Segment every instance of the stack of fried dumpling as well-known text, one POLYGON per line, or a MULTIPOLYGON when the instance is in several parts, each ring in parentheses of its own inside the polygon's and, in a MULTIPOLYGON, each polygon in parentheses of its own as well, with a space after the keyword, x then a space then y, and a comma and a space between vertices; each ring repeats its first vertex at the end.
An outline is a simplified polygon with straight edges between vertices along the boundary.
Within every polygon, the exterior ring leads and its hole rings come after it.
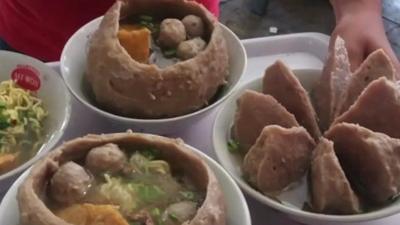
POLYGON ((292 71, 279 60, 266 69, 263 81, 263 93, 248 90, 238 99, 233 130, 233 138, 237 141, 244 156, 242 171, 249 183, 265 195, 278 195, 309 174, 308 184, 311 193, 310 205, 314 212, 329 214, 352 214, 365 212, 371 207, 380 206, 389 202, 398 196, 400 191, 400 91, 395 82, 396 72, 390 60, 383 50, 377 50, 369 55, 357 70, 352 73, 343 39, 337 37, 331 50, 319 81, 313 88, 311 98, 292 71))

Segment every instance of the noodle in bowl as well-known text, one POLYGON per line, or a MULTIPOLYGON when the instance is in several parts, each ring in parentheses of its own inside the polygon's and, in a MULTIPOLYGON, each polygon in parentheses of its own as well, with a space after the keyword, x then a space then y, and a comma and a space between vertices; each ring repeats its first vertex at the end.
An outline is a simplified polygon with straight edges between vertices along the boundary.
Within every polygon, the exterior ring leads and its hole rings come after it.
POLYGON ((43 122, 48 113, 43 107, 43 101, 33 93, 20 87, 12 80, 8 80, 0 82, 0 174, 4 173, 13 168, 13 167, 36 154, 37 151, 42 143, 43 137, 43 122))
POLYGON ((6 51, 0 51, 0 196, 7 190, 16 177, 38 159, 42 155, 49 151, 60 139, 64 131, 69 120, 71 107, 70 96, 62 80, 58 74, 43 63, 30 57, 19 54, 6 51))

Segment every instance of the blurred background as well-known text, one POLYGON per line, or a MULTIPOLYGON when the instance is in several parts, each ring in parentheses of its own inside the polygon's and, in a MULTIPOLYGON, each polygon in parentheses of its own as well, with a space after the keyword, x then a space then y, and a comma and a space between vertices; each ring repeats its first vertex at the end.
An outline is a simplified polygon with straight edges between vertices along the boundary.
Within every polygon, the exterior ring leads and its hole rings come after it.
MULTIPOLYGON (((334 27, 334 17, 333 12, 328 0, 234 0, 220 0, 221 11, 220 20, 231 29, 242 39, 300 32, 319 32, 329 35, 334 27)), ((386 33, 391 44, 398 57, 400 57, 400 0, 382 0, 382 6, 383 10, 382 15, 386 33)))

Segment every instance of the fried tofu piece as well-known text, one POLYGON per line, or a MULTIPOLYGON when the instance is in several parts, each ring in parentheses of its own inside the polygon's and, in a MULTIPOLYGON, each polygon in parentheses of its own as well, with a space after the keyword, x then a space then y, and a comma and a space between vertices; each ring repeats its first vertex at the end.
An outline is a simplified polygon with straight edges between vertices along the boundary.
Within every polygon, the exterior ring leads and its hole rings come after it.
POLYGON ((313 153, 311 165, 311 187, 312 207, 314 211, 327 214, 352 214, 361 212, 360 200, 353 190, 335 154, 333 142, 325 138, 321 138, 313 153))
POLYGON ((306 173, 310 165, 312 152, 316 144, 313 139, 303 127, 284 128, 276 125, 272 125, 264 128, 256 142, 245 156, 242 168, 244 174, 250 183, 262 192, 266 194, 275 194, 280 192, 292 183, 300 180, 306 173))
POLYGON ((354 73, 351 77, 348 87, 344 95, 342 102, 338 108, 335 118, 344 112, 355 102, 358 97, 367 86, 373 81, 381 77, 385 77, 389 80, 395 80, 395 69, 389 57, 382 49, 378 49, 370 54, 360 66, 354 73))
POLYGON ((392 138, 385 134, 372 131, 368 129, 355 124, 345 123, 341 123, 336 125, 326 132, 326 137, 333 141, 336 154, 351 183, 354 184, 354 189, 366 200, 377 205, 381 205, 391 200, 399 194, 400 188, 400 140, 392 138))
POLYGON ((249 90, 246 90, 242 96, 237 100, 237 109, 233 129, 233 137, 239 142, 241 150, 245 153, 255 143, 263 128, 268 125, 274 125, 274 124, 289 128, 295 126, 299 126, 294 116, 290 113, 279 103, 271 96, 249 90))
POLYGON ((344 93, 347 88, 351 73, 349 60, 344 40, 338 36, 335 41, 333 49, 329 53, 329 55, 322 72, 321 78, 312 92, 312 97, 315 109, 319 119, 319 124, 321 131, 327 130, 334 119, 335 114, 341 98, 342 98, 344 93))
POLYGON ((114 205, 105 205, 83 204, 76 204, 55 212, 55 215, 59 217, 65 221, 71 224, 78 225, 129 225, 127 221, 123 217, 114 205))
POLYGON ((348 110, 335 120, 333 124, 344 122, 358 124, 373 131, 384 133, 393 138, 400 138, 400 121, 399 117, 400 113, 400 91, 394 82, 390 81, 385 77, 382 77, 369 84, 354 104, 348 110))
POLYGON ((3 173, 4 173, 16 167, 17 166, 19 153, 7 153, 3 154, 0 154, 0 174, 3 173))
POLYGON ((141 63, 147 63, 149 59, 150 52, 151 36, 151 32, 146 28, 133 25, 125 24, 121 25, 117 35, 120 43, 125 49, 131 57, 133 59, 141 63))
POLYGON ((317 122, 315 112, 307 92, 293 73, 282 61, 278 60, 272 65, 266 69, 263 80, 263 93, 271 95, 291 113, 295 116, 297 122, 307 130, 315 140, 318 140, 321 135, 317 122))

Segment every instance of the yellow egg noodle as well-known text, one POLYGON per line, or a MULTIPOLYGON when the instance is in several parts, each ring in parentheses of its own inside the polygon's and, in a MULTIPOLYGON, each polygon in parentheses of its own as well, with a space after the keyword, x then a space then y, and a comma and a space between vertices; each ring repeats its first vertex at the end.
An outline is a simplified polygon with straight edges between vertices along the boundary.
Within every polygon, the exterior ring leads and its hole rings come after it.
POLYGON ((43 107, 42 100, 38 98, 32 93, 17 86, 14 81, 10 80, 0 82, 0 156, 7 154, 23 154, 25 153, 20 151, 26 151, 29 153, 36 153, 43 139, 42 126, 43 119, 47 116, 47 112, 43 107))

